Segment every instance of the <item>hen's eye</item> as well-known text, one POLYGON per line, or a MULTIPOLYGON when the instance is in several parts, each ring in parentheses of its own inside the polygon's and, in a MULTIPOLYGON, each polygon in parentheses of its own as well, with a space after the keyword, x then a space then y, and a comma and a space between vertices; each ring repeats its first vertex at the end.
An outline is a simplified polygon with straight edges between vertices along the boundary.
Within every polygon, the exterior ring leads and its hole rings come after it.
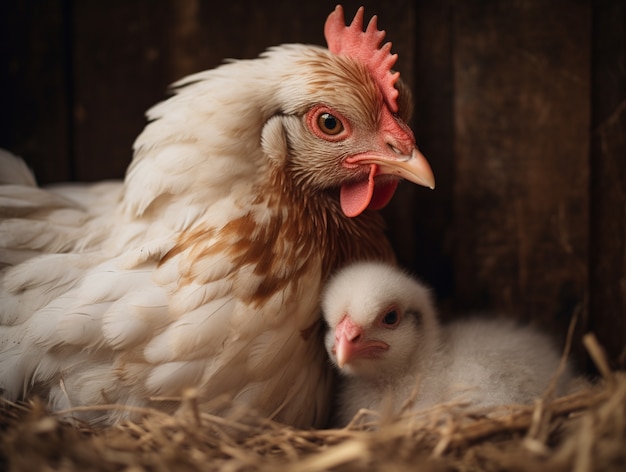
POLYGON ((396 310, 392 310, 388 312, 387 312, 385 316, 382 319, 382 323, 385 325, 389 326, 393 326, 398 323, 399 317, 398 313, 396 310))
POLYGON ((340 120, 331 114, 326 112, 319 114, 318 121, 318 125, 321 131, 329 135, 336 135, 340 133, 344 129, 343 125, 340 120))
POLYGON ((312 107, 305 115, 305 123, 309 131, 316 137, 329 142, 339 142, 351 137, 351 127, 350 122, 337 111, 323 104, 319 104, 312 107))

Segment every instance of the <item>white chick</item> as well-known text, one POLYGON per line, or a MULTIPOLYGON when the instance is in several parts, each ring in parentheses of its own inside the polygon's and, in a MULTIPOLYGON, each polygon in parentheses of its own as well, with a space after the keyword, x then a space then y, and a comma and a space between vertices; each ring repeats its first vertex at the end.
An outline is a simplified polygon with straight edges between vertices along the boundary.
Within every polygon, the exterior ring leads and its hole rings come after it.
MULTIPOLYGON (((380 411, 391 405, 397 411, 413 395, 413 409, 422 409, 443 401, 462 400, 474 407, 530 403, 545 391, 558 368, 561 356, 545 335, 528 327, 516 326, 512 321, 479 319, 460 321, 443 326, 439 324, 432 296, 426 287, 399 269, 383 263, 361 262, 345 267, 330 280, 323 294, 322 307, 328 330, 324 340, 331 362, 338 368, 342 380, 337 405, 337 420, 342 424, 348 423, 361 408, 380 411)), ((571 367, 567 365, 556 386, 560 395, 571 380, 571 367)))

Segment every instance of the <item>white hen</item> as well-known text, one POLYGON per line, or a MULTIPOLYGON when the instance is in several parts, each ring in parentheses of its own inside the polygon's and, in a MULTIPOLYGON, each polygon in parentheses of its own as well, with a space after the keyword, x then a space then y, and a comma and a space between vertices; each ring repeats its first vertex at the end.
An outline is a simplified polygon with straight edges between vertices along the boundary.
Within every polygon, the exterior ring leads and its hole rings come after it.
MULTIPOLYGON (((196 388, 200 402, 209 409, 215 398, 227 397, 280 421, 303 427, 323 425, 327 416, 330 376, 322 341, 318 294, 329 273, 347 262, 364 258, 394 260, 380 216, 374 211, 389 202, 401 178, 433 187, 433 176, 408 127, 411 97, 391 68, 396 60, 374 18, 363 32, 363 9, 347 27, 341 6, 329 15, 324 29, 330 49, 299 44, 276 46, 255 59, 230 62, 179 81, 172 97, 148 111, 150 121, 135 143, 135 154, 124 181, 38 189, 22 162, 9 156, 0 157, 0 174, 7 185, 0 186, 0 391, 13 401, 29 394, 41 395, 53 409, 106 404, 159 407, 171 412, 187 388, 196 388)), ((85 410, 75 414, 90 422, 114 422, 133 410, 118 408, 85 410)))
MULTIPOLYGON (((515 403, 528 403, 542 394, 557 371, 561 357, 546 336, 530 328, 515 326, 512 321, 476 319, 440 326, 431 294, 425 286, 399 269, 383 263, 361 262, 345 267, 331 279, 324 292, 322 306, 328 329, 325 340, 325 346, 333 364, 339 368, 343 383, 338 397, 338 421, 346 425, 361 408, 379 410, 390 403, 398 408, 414 394, 414 409, 426 408, 440 402, 456 399, 468 401, 473 407, 515 403)), ((572 377, 569 365, 559 379, 557 392, 561 393, 572 377)))

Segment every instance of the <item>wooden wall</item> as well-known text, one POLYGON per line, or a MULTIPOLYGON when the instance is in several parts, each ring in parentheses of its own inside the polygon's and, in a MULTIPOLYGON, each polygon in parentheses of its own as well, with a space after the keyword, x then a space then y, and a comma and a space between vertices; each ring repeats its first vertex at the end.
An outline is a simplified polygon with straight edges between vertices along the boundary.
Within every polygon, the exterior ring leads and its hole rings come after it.
POLYGON ((626 3, 622 1, 599 0, 594 3, 592 48, 593 52, 592 73, 592 125, 590 134, 591 144, 590 226, 589 245, 590 249, 589 272, 589 319, 588 328, 596 333, 610 352, 618 365, 626 366, 626 138, 626 3))
MULTIPOLYGON (((626 36, 626 7, 621 0, 465 0, 378 1, 344 2, 348 16, 364 3, 367 14, 376 13, 400 57, 396 67, 414 90, 416 109, 413 124, 420 147, 431 162, 438 183, 435 192, 405 184, 385 212, 400 261, 435 287, 445 317, 470 310, 493 310, 538 324, 563 338, 573 313, 580 313, 578 333, 594 329, 616 363, 624 366, 626 335, 626 36)), ((164 98, 167 85, 188 73, 217 66, 224 58, 251 58, 270 45, 286 42, 323 43, 323 21, 336 2, 312 2, 235 0, 211 5, 209 1, 146 0, 9 0, 0 5, 0 104, 0 145, 26 158, 42 184, 70 180, 87 181, 122 177, 131 157, 131 144, 144 125, 144 110, 164 98)))

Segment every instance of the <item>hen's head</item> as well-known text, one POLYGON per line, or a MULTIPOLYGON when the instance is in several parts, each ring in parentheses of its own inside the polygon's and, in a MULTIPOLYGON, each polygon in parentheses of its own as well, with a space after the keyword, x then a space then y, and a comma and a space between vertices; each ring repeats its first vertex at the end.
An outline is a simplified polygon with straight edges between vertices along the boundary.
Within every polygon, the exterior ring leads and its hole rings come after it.
POLYGON ((322 309, 328 328, 325 339, 325 345, 332 363, 341 369, 341 374, 358 376, 364 378, 377 378, 410 369, 417 369, 416 363, 431 356, 439 340, 439 325, 431 296, 427 288, 397 268, 383 263, 373 262, 361 262, 346 267, 336 274, 328 283, 322 298, 322 309))
POLYGON ((390 54, 391 43, 380 44, 386 33, 377 29, 374 16, 363 33, 363 8, 359 9, 351 25, 345 27, 342 7, 338 6, 328 18, 325 29, 329 50, 310 49, 295 61, 299 66, 295 75, 286 80, 295 86, 282 88, 283 103, 290 104, 264 131, 264 146, 269 154, 288 156, 285 166, 299 185, 315 188, 340 188, 341 207, 346 216, 357 216, 367 208, 378 209, 387 204, 393 195, 399 181, 403 178, 418 184, 434 188, 434 178, 428 162, 417 149, 414 136, 407 123, 413 110, 410 91, 399 79, 399 73, 390 70, 397 57, 390 54), (288 153, 281 149, 281 143, 287 143, 288 153), (271 152, 276 142, 278 152, 271 152))
POLYGON ((411 113, 411 94, 391 68, 397 56, 390 54, 390 42, 380 46, 385 33, 377 29, 375 16, 363 32, 363 8, 359 9, 351 26, 346 26, 340 5, 328 18, 325 30, 329 48, 297 44, 273 47, 256 59, 231 61, 217 68, 190 76, 177 83, 174 96, 148 111, 151 121, 135 143, 135 156, 127 174, 125 204, 134 214, 141 214, 154 202, 177 201, 189 207, 205 205, 228 193, 283 191, 281 195, 292 195, 313 202, 324 195, 340 199, 342 212, 349 217, 357 216, 367 208, 381 208, 390 200, 400 179, 433 188, 434 179, 430 166, 416 147, 414 136, 407 123, 411 113))

